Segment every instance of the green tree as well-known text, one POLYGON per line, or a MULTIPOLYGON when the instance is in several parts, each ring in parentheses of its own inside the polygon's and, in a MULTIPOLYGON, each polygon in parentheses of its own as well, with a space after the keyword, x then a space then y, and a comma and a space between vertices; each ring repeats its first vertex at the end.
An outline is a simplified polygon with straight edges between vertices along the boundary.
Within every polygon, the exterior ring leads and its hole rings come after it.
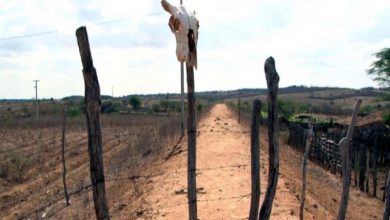
POLYGON ((129 101, 132 107, 136 110, 138 110, 140 108, 141 104, 141 99, 137 96, 132 96, 129 101))
POLYGON ((290 101, 286 101, 279 99, 278 102, 278 106, 279 112, 281 115, 282 116, 286 118, 286 119, 290 119, 293 115, 295 112, 295 108, 294 103, 293 103, 290 101))
POLYGON ((371 68, 367 70, 367 74, 373 76, 373 80, 379 83, 379 85, 384 86, 390 86, 390 48, 385 48, 380 51, 374 54, 373 55, 378 59, 372 63, 370 67, 372 67, 371 68))

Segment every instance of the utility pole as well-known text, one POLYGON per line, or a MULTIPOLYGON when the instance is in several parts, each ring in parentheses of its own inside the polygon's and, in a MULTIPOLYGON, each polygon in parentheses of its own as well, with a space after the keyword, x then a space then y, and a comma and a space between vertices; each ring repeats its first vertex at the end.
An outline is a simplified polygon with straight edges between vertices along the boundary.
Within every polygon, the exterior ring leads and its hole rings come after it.
POLYGON ((114 98, 114 86, 112 86, 112 98, 114 98))
POLYGON ((184 131, 185 127, 184 129, 184 63, 182 62, 180 63, 181 69, 181 135, 183 138, 185 133, 184 131))
POLYGON ((238 123, 241 123, 241 98, 240 89, 238 92, 238 123))
POLYGON ((33 80, 35 83, 35 85, 34 89, 35 87, 36 99, 36 118, 38 121, 39 117, 39 109, 38 94, 38 82, 41 80, 33 80))

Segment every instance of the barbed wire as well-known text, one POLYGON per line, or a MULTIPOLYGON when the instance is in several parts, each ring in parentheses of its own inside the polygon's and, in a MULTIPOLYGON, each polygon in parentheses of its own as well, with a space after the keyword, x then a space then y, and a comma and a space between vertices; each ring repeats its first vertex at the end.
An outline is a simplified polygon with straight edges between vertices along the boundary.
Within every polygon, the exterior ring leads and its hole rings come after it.
MULTIPOLYGON (((107 175, 105 182, 113 182, 125 180, 136 181, 142 179, 149 179, 158 177, 163 176, 168 176, 170 175, 175 176, 179 173, 188 170, 184 169, 179 170, 175 170, 174 172, 164 172, 156 174, 150 175, 131 175, 123 177, 111 177, 107 175)), ((36 213, 40 212, 53 205, 63 200, 64 200, 64 196, 58 194, 54 195, 55 198, 48 202, 44 205, 29 212, 21 216, 17 216, 20 218, 26 218, 36 213)), ((233 165, 214 167, 199 169, 195 169, 198 171, 208 171, 220 169, 229 169, 236 168, 240 169, 249 166, 249 164, 236 164, 238 165, 233 165)), ((69 196, 79 194, 86 190, 90 190, 92 188, 92 184, 88 181, 81 186, 75 186, 77 187, 69 191, 69 196)), ((252 194, 246 194, 242 195, 228 197, 222 197, 208 199, 198 200, 196 201, 200 202, 209 202, 221 200, 228 200, 242 198, 250 196, 252 194)), ((177 204, 167 205, 162 208, 168 208, 173 207, 178 205, 177 202, 177 204)), ((20 199, 15 203, 20 203, 26 200, 24 199, 20 199)), ((189 204, 187 202, 180 204, 181 205, 189 204)), ((2 207, 3 210, 8 207, 2 207)))
MULTIPOLYGON (((249 198, 251 195, 251 193, 247 193, 249 194, 244 194, 235 196, 225 197, 218 197, 210 199, 197 199, 196 202, 199 203, 204 203, 218 201, 233 200, 238 199, 249 198)), ((190 204, 192 202, 184 201, 186 202, 181 202, 173 203, 165 205, 158 205, 154 208, 158 208, 160 210, 170 208, 176 208, 176 207, 190 204)), ((136 212, 150 213, 152 214, 155 209, 151 208, 147 208, 149 209, 143 209, 136 212)))

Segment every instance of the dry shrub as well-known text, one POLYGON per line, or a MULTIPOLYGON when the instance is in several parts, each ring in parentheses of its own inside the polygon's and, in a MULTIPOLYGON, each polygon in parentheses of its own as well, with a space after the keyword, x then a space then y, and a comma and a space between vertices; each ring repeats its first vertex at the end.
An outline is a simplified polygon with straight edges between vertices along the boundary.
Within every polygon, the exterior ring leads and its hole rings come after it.
POLYGON ((24 175, 29 169, 32 165, 32 161, 26 156, 22 153, 13 151, 6 154, 5 153, 5 158, 2 160, 0 168, 0 177, 1 177, 9 181, 23 182, 24 175))

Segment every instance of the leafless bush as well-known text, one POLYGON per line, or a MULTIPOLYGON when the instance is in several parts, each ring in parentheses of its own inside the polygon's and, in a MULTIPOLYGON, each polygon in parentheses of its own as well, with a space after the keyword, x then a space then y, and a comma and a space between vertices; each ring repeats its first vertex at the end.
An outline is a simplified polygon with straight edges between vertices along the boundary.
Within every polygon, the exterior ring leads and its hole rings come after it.
POLYGON ((22 182, 24 179, 24 175, 32 165, 32 161, 27 157, 23 154, 18 152, 10 152, 5 155, 5 156, 0 165, 0 177, 10 181, 22 182))

